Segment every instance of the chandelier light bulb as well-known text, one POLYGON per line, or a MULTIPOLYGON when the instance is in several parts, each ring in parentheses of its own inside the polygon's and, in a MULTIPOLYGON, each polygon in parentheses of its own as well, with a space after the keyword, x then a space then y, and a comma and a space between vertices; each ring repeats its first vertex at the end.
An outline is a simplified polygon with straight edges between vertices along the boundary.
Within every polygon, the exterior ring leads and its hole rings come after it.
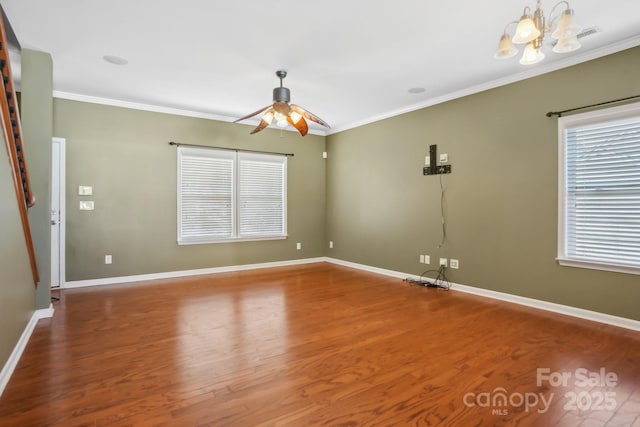
POLYGON ((578 41, 577 36, 571 36, 573 37, 568 37, 560 39, 555 45, 552 50, 556 53, 566 53, 574 51, 580 48, 581 46, 580 42, 578 41))
POLYGON ((575 17, 574 11, 571 9, 566 9, 562 14, 555 31, 552 33, 552 37, 556 39, 569 38, 577 36, 582 29, 577 23, 575 17))
POLYGON ((544 53, 538 48, 534 47, 533 43, 529 43, 526 47, 520 60, 520 64, 525 65, 532 65, 541 61, 545 58, 544 53))
POLYGON ((513 45, 510 35, 505 33, 500 39, 498 48, 494 54, 494 58, 499 59, 506 59, 515 56, 518 52, 517 48, 513 45))
POLYGON ((540 36, 541 32, 536 26, 530 15, 525 14, 521 18, 517 26, 515 35, 512 39, 513 43, 520 44, 528 43, 534 40, 540 36))

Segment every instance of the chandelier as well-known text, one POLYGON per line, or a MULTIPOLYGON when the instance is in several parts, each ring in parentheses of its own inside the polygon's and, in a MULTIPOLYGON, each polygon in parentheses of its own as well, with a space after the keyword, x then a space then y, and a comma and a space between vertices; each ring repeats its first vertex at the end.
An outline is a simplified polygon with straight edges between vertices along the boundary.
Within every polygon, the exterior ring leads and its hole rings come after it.
POLYGON ((554 53, 565 53, 574 51, 582 47, 577 37, 582 28, 577 25, 574 12, 567 1, 561 1, 552 8, 548 22, 545 18, 540 0, 537 0, 536 8, 534 12, 527 6, 524 10, 523 14, 519 21, 510 22, 505 28, 494 56, 497 59, 506 59, 515 56, 519 51, 513 44, 526 44, 520 63, 524 65, 531 65, 541 61, 546 57, 542 50, 542 44, 546 35, 551 33, 551 37, 557 40, 552 49, 554 53), (513 24, 517 24, 515 34, 512 38, 508 32, 508 28, 513 24), (559 6, 565 7, 561 14, 554 15, 559 6))

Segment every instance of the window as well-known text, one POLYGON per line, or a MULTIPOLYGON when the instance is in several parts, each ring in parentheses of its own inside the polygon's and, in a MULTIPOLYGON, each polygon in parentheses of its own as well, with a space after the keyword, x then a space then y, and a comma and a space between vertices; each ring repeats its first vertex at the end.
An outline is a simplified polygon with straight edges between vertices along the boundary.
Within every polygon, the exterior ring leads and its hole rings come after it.
POLYGON ((559 225, 558 262, 563 265, 640 274, 640 104, 635 104, 566 117, 559 119, 559 225))
POLYGON ((263 154, 212 149, 203 149, 188 147, 178 147, 178 244, 209 243, 248 240, 282 239, 286 237, 286 179, 287 157, 283 155, 263 154))

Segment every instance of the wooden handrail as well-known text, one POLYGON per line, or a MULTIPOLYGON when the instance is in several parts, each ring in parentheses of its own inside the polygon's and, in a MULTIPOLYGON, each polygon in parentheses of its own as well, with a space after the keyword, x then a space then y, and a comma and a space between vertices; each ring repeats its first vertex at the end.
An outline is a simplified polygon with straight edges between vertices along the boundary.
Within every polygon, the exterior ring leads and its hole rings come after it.
POLYGON ((27 209, 35 205, 35 197, 31 189, 27 166, 16 94, 14 87, 6 35, 3 20, 0 18, 0 66, 2 79, 1 88, 5 96, 0 95, 1 123, 2 130, 9 157, 17 200, 34 282, 37 286, 39 278, 34 247, 27 213, 27 209))

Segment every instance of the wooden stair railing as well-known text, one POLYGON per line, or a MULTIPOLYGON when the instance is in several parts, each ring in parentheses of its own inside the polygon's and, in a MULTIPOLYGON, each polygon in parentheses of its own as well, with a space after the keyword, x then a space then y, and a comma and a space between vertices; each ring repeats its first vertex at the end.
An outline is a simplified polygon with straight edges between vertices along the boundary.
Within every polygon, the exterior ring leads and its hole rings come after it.
POLYGON ((1 89, 5 95, 0 95, 0 101, 2 130, 6 144, 13 176, 14 186, 18 202, 21 220, 34 281, 37 286, 39 277, 31 232, 27 213, 27 209, 35 205, 35 197, 31 189, 26 160, 17 100, 12 75, 6 34, 3 22, 0 18, 0 68, 2 79, 1 89))

